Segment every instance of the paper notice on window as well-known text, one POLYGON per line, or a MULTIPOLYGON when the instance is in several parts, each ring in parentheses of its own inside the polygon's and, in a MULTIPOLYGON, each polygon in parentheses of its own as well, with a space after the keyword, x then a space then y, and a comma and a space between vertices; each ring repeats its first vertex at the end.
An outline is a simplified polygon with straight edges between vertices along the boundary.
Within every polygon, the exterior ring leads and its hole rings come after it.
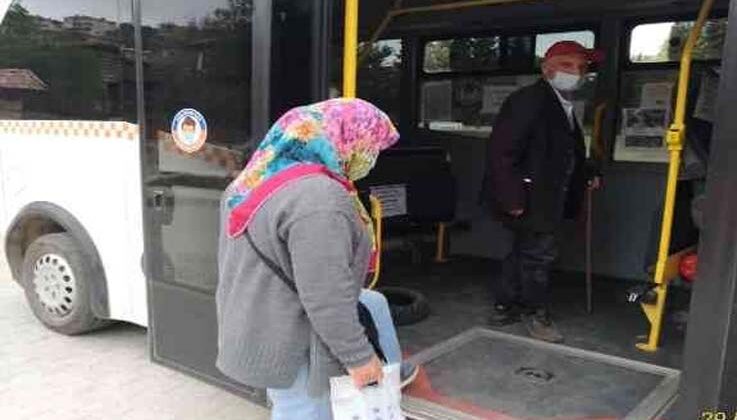
POLYGON ((641 93, 640 108, 654 108, 669 109, 671 105, 673 85, 670 83, 657 82, 659 83, 644 83, 641 89, 641 93))
POLYGON ((715 76, 716 75, 705 74, 702 78, 698 97, 694 112, 694 117, 706 121, 714 123, 716 114, 716 104, 718 95, 719 83, 719 77, 715 76))
POLYGON ((398 184, 394 185, 388 185, 371 187, 369 192, 373 195, 382 203, 382 214, 383 218, 387 218, 399 216, 403 216, 407 214, 407 198, 406 185, 402 184, 398 184))
POLYGON ((652 137, 664 135, 668 122, 668 117, 669 113, 667 109, 657 108, 623 108, 622 132, 626 136, 645 136, 652 137))
POLYGON ((665 163, 669 161, 668 149, 662 136, 638 136, 634 135, 630 136, 620 135, 616 137, 614 153, 614 161, 642 162, 665 163))
POLYGON ((423 121, 447 121, 452 120, 452 96, 453 90, 451 81, 435 81, 427 82, 422 85, 422 96, 421 113, 423 121))
POLYGON ((514 92, 518 89, 518 85, 488 85, 483 87, 483 97, 481 114, 498 114, 504 102, 510 94, 514 92))

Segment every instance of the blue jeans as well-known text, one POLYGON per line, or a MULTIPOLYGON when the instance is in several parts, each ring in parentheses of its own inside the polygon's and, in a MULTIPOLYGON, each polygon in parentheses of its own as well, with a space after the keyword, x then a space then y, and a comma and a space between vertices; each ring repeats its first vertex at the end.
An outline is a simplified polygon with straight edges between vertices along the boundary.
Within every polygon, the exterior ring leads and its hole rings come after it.
MULTIPOLYGON (((331 406, 328 392, 323 397, 316 398, 310 397, 307 390, 308 366, 304 366, 300 370, 296 380, 290 388, 284 389, 268 389, 267 394, 272 404, 271 420, 328 420, 332 419, 331 406)), ((371 314, 379 334, 379 343, 389 364, 401 363, 401 351, 398 339, 386 298, 380 293, 363 289, 359 297, 359 301, 364 304, 371 314)))

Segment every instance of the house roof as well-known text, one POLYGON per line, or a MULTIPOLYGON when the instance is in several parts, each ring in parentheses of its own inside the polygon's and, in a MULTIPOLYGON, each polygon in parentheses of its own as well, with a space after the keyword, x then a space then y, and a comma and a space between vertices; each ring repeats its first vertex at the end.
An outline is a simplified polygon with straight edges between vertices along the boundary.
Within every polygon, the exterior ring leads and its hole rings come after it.
POLYGON ((32 71, 28 69, 0 69, 0 89, 29 90, 34 90, 39 91, 47 89, 47 85, 32 71))

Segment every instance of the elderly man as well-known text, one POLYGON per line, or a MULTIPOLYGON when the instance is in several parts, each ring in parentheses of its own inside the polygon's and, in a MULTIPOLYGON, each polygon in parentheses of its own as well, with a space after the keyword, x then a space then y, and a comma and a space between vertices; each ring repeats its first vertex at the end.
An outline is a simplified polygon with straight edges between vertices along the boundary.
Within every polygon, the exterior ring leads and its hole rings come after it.
POLYGON ((600 183, 598 173, 586 160, 585 145, 580 125, 574 113, 570 94, 579 88, 591 62, 602 60, 601 54, 572 41, 564 41, 553 44, 547 52, 542 63, 543 77, 537 83, 523 88, 509 96, 503 105, 495 123, 490 142, 485 201, 493 203, 505 226, 512 232, 514 240, 509 254, 503 262, 500 277, 493 282, 495 303, 491 321, 497 325, 504 325, 524 319, 530 335, 535 338, 552 342, 561 342, 563 337, 551 319, 549 310, 550 304, 549 271, 557 256, 556 230, 563 218, 576 216, 586 188, 598 188, 600 183))

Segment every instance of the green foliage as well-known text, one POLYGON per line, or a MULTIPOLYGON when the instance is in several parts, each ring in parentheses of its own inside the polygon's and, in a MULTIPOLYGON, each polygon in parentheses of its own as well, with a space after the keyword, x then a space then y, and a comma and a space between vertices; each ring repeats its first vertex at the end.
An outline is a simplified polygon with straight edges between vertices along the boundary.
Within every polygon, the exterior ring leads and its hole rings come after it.
POLYGON ((450 40, 432 42, 427 44, 425 54, 425 61, 424 66, 425 70, 431 72, 458 71, 480 69, 490 69, 496 67, 500 54, 500 42, 498 38, 459 38, 450 40))
MULTIPOLYGON (((720 19, 718 20, 708 20, 705 24, 701 34, 694 49, 694 59, 720 59, 724 43, 727 25, 727 19, 720 19)), ((657 57, 657 61, 678 61, 680 60, 683 47, 694 25, 694 22, 677 22, 672 26, 669 40, 664 43, 657 57)))
POLYGON ((102 116, 105 98, 105 86, 102 80, 102 68, 100 52, 85 45, 77 34, 69 33, 56 33, 52 35, 41 30, 36 17, 32 15, 19 3, 14 3, 9 10, 0 29, 0 68, 17 68, 30 70, 46 83, 48 90, 27 99, 26 108, 34 112, 56 117, 88 115, 92 118, 96 116, 102 116))
POLYGON ((15 3, 10 6, 0 28, 0 45, 4 45, 21 43, 31 40, 37 32, 37 24, 35 18, 19 3, 15 3))
POLYGON ((375 104, 384 110, 396 123, 399 119, 400 109, 400 90, 401 62, 396 59, 396 52, 387 45, 379 43, 368 45, 364 44, 362 50, 363 58, 358 71, 358 87, 359 96, 375 104))

